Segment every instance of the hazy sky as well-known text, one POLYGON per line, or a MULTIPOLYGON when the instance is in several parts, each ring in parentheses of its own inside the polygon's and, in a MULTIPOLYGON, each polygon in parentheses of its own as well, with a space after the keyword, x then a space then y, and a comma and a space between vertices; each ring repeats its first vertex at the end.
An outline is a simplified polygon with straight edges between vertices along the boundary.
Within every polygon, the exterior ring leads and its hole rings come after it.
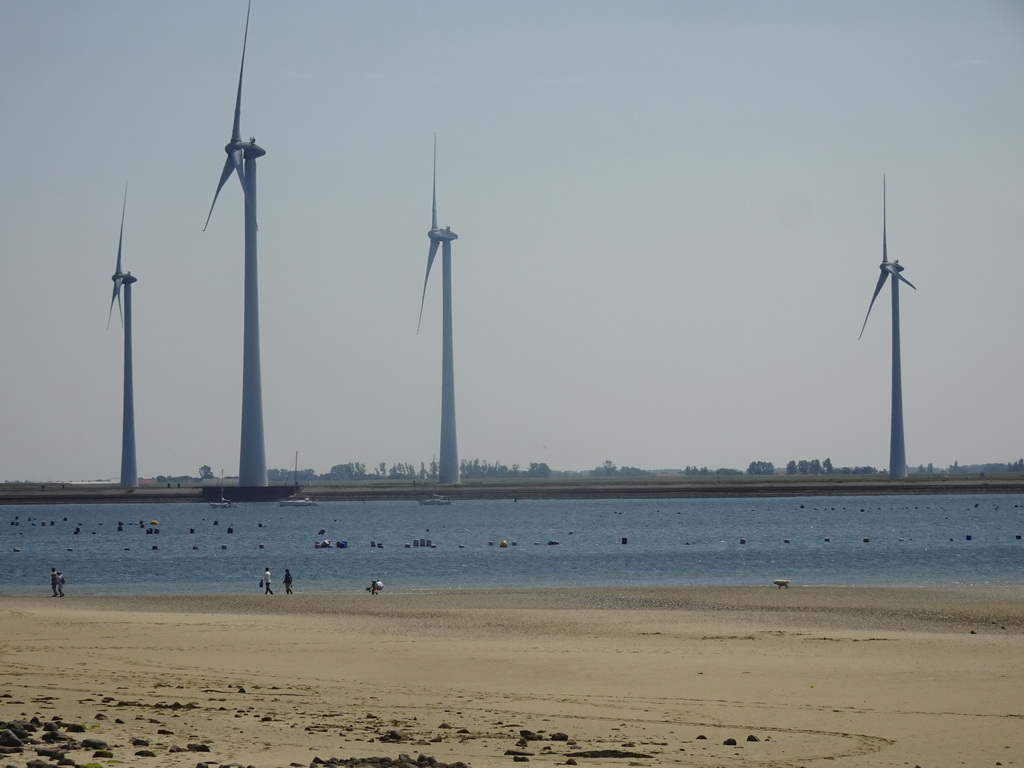
MULTIPOLYGON (((240 131, 268 150, 259 163, 259 237, 263 380, 268 466, 328 469, 346 461, 429 463, 439 444, 441 283, 435 266, 419 336, 416 323, 429 242, 432 141, 437 132, 439 224, 452 226, 457 414, 461 458, 588 469, 605 462, 655 468, 831 457, 834 464, 888 466, 890 315, 887 291, 857 342, 881 258, 883 172, 888 180, 888 250, 918 289, 901 291, 907 463, 1013 460, 1024 454, 1021 339, 1024 316, 1024 4, 1013 0, 842 2, 523 1, 255 3, 250 24, 240 131)), ((229 139, 246 7, 244 0, 161 3, 0 1, 0 253, 4 265, 0 291, 0 479, 73 480, 117 477, 120 463, 122 340, 117 320, 106 330, 124 183, 128 182, 123 266, 139 278, 133 290, 139 474, 194 474, 201 464, 237 473, 241 382, 243 199, 237 181, 226 184, 207 232, 202 231, 229 139)))

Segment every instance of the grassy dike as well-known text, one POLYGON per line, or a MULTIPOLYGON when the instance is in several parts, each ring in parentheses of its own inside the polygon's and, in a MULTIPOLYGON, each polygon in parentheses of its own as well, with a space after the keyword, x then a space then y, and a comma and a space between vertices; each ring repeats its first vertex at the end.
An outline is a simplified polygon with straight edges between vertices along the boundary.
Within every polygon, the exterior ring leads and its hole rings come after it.
MULTIPOLYGON (((365 481, 340 484, 304 486, 300 493, 326 501, 418 500, 436 492, 450 496, 454 500, 483 499, 544 499, 714 498, 856 495, 979 494, 983 493, 1024 494, 1024 476, 1008 475, 976 476, 916 475, 899 481, 876 475, 788 476, 724 476, 690 477, 679 475, 664 475, 622 478, 575 478, 472 480, 453 487, 410 481, 365 481)), ((3 483, 0 487, 0 504, 155 503, 201 502, 205 499, 203 486, 151 486, 128 490, 105 484, 3 483)), ((231 499, 233 486, 225 486, 225 495, 231 499)))

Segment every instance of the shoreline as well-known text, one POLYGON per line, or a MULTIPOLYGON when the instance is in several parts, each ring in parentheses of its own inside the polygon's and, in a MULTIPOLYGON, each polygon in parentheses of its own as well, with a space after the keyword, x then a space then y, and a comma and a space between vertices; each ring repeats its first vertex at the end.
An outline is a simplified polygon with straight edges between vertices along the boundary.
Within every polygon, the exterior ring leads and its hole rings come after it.
MULTIPOLYGON (((192 768, 201 760, 269 768, 382 758, 478 768, 505 768, 517 758, 547 768, 574 762, 596 768, 632 765, 701 768, 711 765, 901 768, 906 765, 1015 765, 1024 761, 1019 733, 1023 702, 1024 592, 1021 588, 751 587, 424 591, 417 594, 256 596, 143 596, 127 598, 0 598, 0 721, 57 721, 62 737, 101 739, 121 764, 192 768), (64 733, 65 724, 81 724, 85 734, 64 733)), ((92 750, 68 750, 77 763, 96 762, 92 750)), ((36 755, 28 752, 4 757, 18 765, 36 755)))
MULTIPOLYGON (((501 481, 468 481, 455 486, 402 482, 367 482, 345 485, 311 485, 300 488, 299 494, 312 496, 321 501, 361 502, 374 501, 418 501, 435 492, 442 492, 454 501, 485 500, 730 498, 765 498, 823 496, 1002 494, 1024 494, 1024 479, 990 478, 915 477, 891 481, 870 476, 814 479, 777 477, 769 480, 754 477, 697 480, 674 476, 658 476, 641 480, 627 479, 574 481, 542 480, 527 482, 501 481)), ((125 489, 110 485, 0 483, 0 505, 123 503, 201 503, 221 494, 220 484, 179 488, 147 487, 125 489)), ((258 490, 264 490, 269 498, 258 503, 270 503, 293 490, 291 485, 252 489, 224 486, 224 495, 246 504, 244 496, 258 490)))

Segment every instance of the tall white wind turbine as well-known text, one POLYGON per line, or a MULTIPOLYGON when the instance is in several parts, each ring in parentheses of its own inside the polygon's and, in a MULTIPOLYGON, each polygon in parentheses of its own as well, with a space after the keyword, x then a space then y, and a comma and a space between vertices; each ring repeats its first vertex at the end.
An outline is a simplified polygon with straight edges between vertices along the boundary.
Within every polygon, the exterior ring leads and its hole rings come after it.
POLYGON ((890 261, 887 254, 886 227, 885 180, 883 176, 883 253, 880 268, 881 272, 870 303, 859 338, 863 336, 867 321, 874 303, 888 278, 892 276, 891 290, 892 302, 892 363, 890 450, 889 473, 890 478, 906 478, 907 468, 904 438, 900 339, 899 282, 903 282, 916 290, 915 286, 901 275, 905 268, 896 261, 890 261))
POLYGON ((129 273, 122 272, 122 250, 127 188, 127 183, 125 189, 115 272, 112 277, 114 284, 110 307, 108 314, 108 330, 110 323, 114 302, 118 303, 122 321, 124 341, 122 448, 120 480, 120 487, 133 488, 138 486, 138 479, 134 415, 132 338, 132 284, 138 280, 129 273), (122 310, 121 295, 123 291, 124 298, 122 310))
POLYGON ((439 228, 437 221, 436 190, 436 139, 435 135, 431 230, 427 233, 430 241, 419 319, 421 324, 426 291, 431 268, 439 246, 442 248, 443 316, 441 430, 439 472, 439 483, 456 484, 460 482, 460 471, 457 446, 453 350, 451 271, 451 242, 459 238, 449 227, 439 228))
POLYGON ((246 22, 231 138, 225 149, 227 156, 206 223, 208 225, 219 193, 232 173, 236 173, 241 183, 244 197, 244 309, 242 403, 239 478, 239 486, 267 486, 261 378, 258 288, 257 233, 257 185, 256 160, 267 153, 251 137, 249 141, 242 141, 240 131, 240 110, 249 14, 248 10, 246 22))

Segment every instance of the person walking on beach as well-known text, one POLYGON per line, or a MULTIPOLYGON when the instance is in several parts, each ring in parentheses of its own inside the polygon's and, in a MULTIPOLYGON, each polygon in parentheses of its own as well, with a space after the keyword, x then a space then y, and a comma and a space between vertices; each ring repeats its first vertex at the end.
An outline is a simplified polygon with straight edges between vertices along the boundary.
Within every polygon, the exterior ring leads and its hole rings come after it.
POLYGON ((286 568, 284 573, 283 582, 285 586, 287 595, 293 594, 292 589, 292 583, 293 579, 289 569, 286 568))
POLYGON ((264 577, 263 581, 265 589, 265 594, 273 595, 274 594, 271 589, 271 573, 268 566, 265 570, 264 577))
POLYGON ((58 597, 58 575, 56 569, 53 567, 51 567, 51 572, 50 576, 52 592, 52 597, 58 597))
POLYGON ((57 587, 58 597, 64 597, 63 585, 65 584, 65 579, 63 576, 61 571, 56 571, 57 581, 57 587))

